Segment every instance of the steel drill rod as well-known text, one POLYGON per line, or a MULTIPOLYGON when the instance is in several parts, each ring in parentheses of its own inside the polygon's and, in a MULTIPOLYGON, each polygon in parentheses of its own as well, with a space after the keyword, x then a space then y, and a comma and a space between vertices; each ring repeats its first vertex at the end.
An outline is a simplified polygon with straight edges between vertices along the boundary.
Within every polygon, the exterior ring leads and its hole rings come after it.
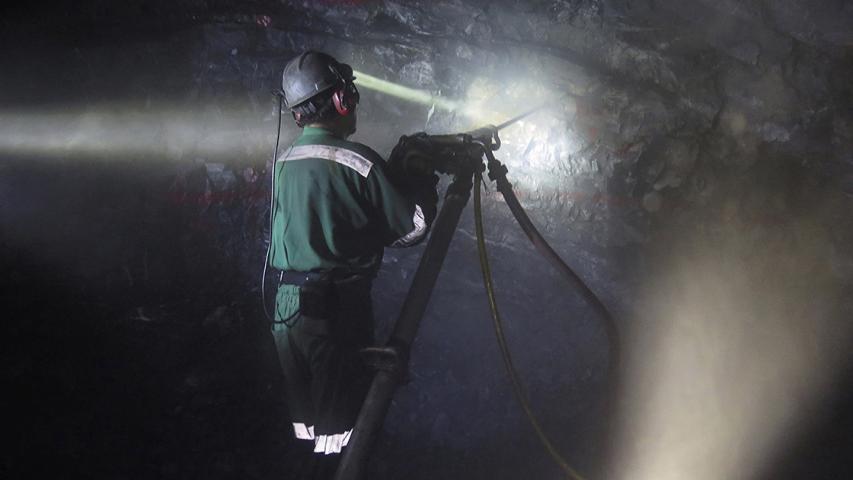
MULTIPOLYGON (((472 179, 473 173, 459 174, 450 186, 441 209, 433 225, 430 237, 397 320, 388 345, 403 345, 406 350, 410 349, 446 256, 450 243, 458 225, 461 214, 468 201, 473 184, 472 179)), ((397 372, 382 370, 377 371, 372 382, 335 476, 335 480, 359 480, 363 478, 371 449, 383 423, 393 395, 401 380, 400 370, 405 371, 408 365, 400 365, 397 372)), ((405 355, 400 361, 409 362, 405 355)))
POLYGON ((569 93, 565 93, 555 99, 545 102, 518 115, 494 127, 494 130, 499 131, 533 114, 543 109, 560 105, 560 102, 567 98, 578 98, 578 96, 569 93))

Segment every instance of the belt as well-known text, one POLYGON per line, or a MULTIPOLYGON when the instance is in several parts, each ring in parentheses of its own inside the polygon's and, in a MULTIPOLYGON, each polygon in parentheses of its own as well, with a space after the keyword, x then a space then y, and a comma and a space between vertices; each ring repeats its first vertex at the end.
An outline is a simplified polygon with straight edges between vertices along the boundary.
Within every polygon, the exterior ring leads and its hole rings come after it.
POLYGON ((317 334, 328 333, 329 321, 333 320, 336 311, 352 306, 354 302, 370 301, 370 291, 373 277, 351 271, 334 270, 316 272, 282 271, 280 275, 280 285, 291 285, 299 288, 299 309, 286 320, 279 322, 292 327, 298 318, 312 318, 312 329, 317 330, 317 334), (298 312, 304 316, 297 317, 298 312))
POLYGON ((330 283, 340 286, 357 283, 363 281, 371 281, 373 276, 363 272, 349 271, 327 271, 311 272, 289 271, 281 271, 279 284, 284 284, 302 287, 307 284, 330 283))
POLYGON ((292 285, 301 287, 309 283, 315 283, 327 281, 331 279, 330 272, 309 272, 287 271, 281 271, 279 283, 282 284, 292 285))

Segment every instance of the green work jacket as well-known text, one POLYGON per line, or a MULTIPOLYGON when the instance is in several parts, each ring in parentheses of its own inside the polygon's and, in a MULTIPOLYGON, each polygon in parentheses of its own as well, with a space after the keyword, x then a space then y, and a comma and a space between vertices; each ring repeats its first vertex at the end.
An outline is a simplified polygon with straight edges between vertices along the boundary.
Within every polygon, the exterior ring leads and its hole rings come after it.
MULTIPOLYGON (((290 148, 279 155, 274 165, 275 187, 273 203, 270 264, 279 270, 307 272, 312 271, 339 271, 374 276, 380 267, 384 246, 412 246, 424 237, 428 228, 421 208, 389 181, 382 157, 365 145, 345 140, 322 128, 305 127, 303 133, 290 148)), ((288 311, 281 311, 280 304, 276 316, 286 315, 288 311)), ((279 297, 290 289, 279 290, 279 297)))

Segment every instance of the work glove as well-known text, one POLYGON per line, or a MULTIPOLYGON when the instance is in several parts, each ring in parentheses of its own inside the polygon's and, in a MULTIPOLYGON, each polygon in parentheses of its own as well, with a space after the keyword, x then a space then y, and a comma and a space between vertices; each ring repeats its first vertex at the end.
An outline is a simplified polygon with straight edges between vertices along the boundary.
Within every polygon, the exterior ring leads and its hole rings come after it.
POLYGON ((392 151, 388 161, 389 167, 397 176, 426 176, 435 174, 435 166, 438 160, 437 156, 438 152, 429 141, 427 134, 423 132, 419 132, 409 136, 401 136, 399 141, 392 151))
POLYGON ((436 187, 439 179, 435 172, 434 164, 441 160, 439 152, 430 143, 425 133, 420 132, 409 136, 403 136, 393 150, 389 158, 387 168, 390 179, 408 197, 421 207, 428 222, 435 217, 438 197, 436 187))

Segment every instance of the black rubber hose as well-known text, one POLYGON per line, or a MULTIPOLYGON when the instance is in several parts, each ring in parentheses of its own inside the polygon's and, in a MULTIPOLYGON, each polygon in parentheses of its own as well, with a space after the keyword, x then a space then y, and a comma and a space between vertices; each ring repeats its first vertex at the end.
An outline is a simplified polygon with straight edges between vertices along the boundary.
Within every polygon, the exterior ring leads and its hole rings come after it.
POLYGON ((604 395, 604 403, 603 410, 605 441, 602 446, 607 445, 607 437, 614 435, 617 424, 622 372, 621 359, 621 342, 617 326, 612 316, 602 301, 561 258, 541 235, 525 212, 506 177, 507 169, 495 158, 491 151, 485 150, 485 154, 488 160, 489 177, 497 183, 497 189, 502 195, 516 220, 535 248, 582 296, 585 301, 601 319, 605 331, 609 353, 608 367, 604 395))
POLYGON ((486 156, 488 157, 489 177, 497 183, 497 189, 501 193, 514 217, 537 251, 582 295, 585 300, 601 318, 606 332, 610 357, 608 364, 608 371, 612 389, 618 382, 621 360, 620 340, 616 324, 612 316, 602 301, 562 259, 553 249, 539 232, 524 210, 514 192, 511 184, 506 177, 507 169, 496 159, 490 151, 486 150, 486 156))
POLYGON ((476 176, 477 184, 474 197, 474 213, 478 252, 484 284, 487 294, 495 332, 505 366, 515 395, 540 442, 555 462, 563 471, 570 480, 585 480, 575 469, 574 470, 559 453, 545 433, 533 412, 525 395, 513 362, 505 336, 498 308, 486 246, 484 233, 481 202, 481 190, 482 178, 479 171, 476 176))

